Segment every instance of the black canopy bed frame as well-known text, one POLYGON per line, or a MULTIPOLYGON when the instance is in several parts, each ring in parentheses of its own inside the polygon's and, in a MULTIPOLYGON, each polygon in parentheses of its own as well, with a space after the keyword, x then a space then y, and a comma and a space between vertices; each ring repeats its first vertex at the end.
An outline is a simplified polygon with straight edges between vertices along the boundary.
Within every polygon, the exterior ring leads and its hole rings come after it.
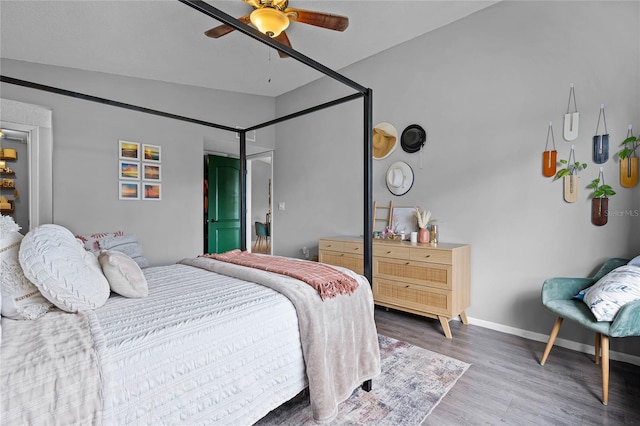
MULTIPOLYGON (((371 147, 372 133, 372 115, 373 93, 371 89, 363 86, 291 48, 273 39, 220 10, 201 0, 177 0, 182 3, 233 28, 238 31, 290 57, 356 91, 356 93, 242 129, 130 104, 19 79, 0 74, 0 82, 11 84, 117 107, 219 129, 239 134, 240 180, 241 191, 240 210, 246 217, 246 133, 270 126, 357 99, 363 98, 363 148, 364 186, 363 223, 364 263, 364 276, 372 283, 372 236, 371 231, 373 218, 372 151, 371 147)), ((246 240, 247 230, 246 221, 242 220, 240 228, 241 234, 241 249, 246 251, 246 240)))

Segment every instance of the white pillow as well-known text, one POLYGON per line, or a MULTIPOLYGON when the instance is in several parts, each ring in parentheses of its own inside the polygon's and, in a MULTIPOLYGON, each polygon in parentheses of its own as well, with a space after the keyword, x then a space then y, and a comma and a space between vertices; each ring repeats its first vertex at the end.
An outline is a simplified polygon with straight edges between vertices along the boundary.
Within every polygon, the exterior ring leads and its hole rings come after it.
POLYGON ((113 250, 102 250, 98 258, 103 272, 108 281, 112 291, 125 297, 136 298, 148 296, 148 286, 147 281, 139 265, 131 258, 124 253, 113 250))
POLYGON ((137 235, 133 234, 125 234, 127 235, 105 237, 98 240, 98 245, 101 250, 109 250, 122 252, 130 257, 142 268, 149 266, 149 262, 144 256, 142 246, 139 244, 137 235))
POLYGON ((38 227, 28 233, 23 239, 19 255, 19 260, 25 275, 40 290, 44 297, 61 309, 68 312, 75 312, 97 308, 103 305, 110 295, 109 283, 103 274, 97 259, 94 255, 86 251, 70 231, 60 225, 46 224, 38 227))
POLYGON ((52 305, 49 301, 45 299, 37 288, 25 277, 18 259, 20 246, 23 236, 16 230, 20 228, 10 219, 16 228, 6 228, 6 216, 2 216, 3 225, 0 225, 0 275, 1 312, 3 316, 16 320, 31 320, 39 318, 48 312, 52 305))
POLYGON ((629 261, 627 264, 630 265, 640 266, 640 255, 639 255, 629 261))
POLYGON ((640 266, 632 265, 627 264, 619 267, 608 273, 586 291, 583 300, 587 304, 598 321, 613 321, 619 309, 627 303, 640 299, 640 266))

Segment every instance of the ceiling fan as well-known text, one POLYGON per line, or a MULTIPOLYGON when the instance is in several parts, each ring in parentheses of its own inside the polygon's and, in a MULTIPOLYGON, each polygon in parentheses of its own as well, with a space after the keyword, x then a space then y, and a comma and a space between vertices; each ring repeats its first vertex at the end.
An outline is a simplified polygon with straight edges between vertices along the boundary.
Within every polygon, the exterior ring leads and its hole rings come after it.
MULTIPOLYGON (((331 14, 288 7, 288 0, 241 0, 255 8, 252 12, 236 19, 247 24, 251 24, 261 32, 291 48, 291 44, 285 31, 291 21, 303 23, 337 31, 343 31, 348 27, 349 21, 348 17, 331 14)), ((205 31, 205 35, 212 38, 219 38, 233 31, 234 27, 224 24, 205 31)), ((283 58, 288 57, 285 53, 279 51, 279 56, 283 58)))

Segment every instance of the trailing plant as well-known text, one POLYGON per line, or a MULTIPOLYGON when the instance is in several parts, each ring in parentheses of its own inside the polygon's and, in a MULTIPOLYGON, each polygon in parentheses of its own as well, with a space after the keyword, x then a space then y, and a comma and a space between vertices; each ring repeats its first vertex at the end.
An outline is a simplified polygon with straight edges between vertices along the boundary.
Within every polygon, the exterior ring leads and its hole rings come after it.
POLYGON ((612 196, 616 194, 610 185, 606 185, 602 179, 602 184, 600 178, 596 178, 586 187, 594 190, 592 196, 594 198, 603 198, 612 196))
POLYGON ((635 155, 635 151, 640 145, 640 137, 636 136, 630 136, 624 140, 621 144, 624 148, 619 151, 618 154, 619 158, 622 159, 629 158, 635 155))
POLYGON ((562 159, 558 161, 562 164, 566 166, 558 170, 554 178, 556 180, 562 177, 577 174, 581 171, 587 168, 587 163, 581 163, 577 161, 571 163, 567 160, 562 159))

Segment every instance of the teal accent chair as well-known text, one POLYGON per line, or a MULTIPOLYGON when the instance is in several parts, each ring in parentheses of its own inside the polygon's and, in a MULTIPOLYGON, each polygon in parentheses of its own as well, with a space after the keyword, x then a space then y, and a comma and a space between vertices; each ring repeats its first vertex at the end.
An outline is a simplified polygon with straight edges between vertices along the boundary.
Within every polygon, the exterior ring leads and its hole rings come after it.
POLYGON ((268 224, 263 223, 256 220, 255 225, 256 237, 256 241, 254 245, 254 251, 260 250, 260 249, 268 251, 270 244, 269 239, 270 235, 269 228, 268 224), (263 243, 265 244, 265 248, 262 248, 263 243))
POLYGON ((555 341, 564 318, 574 321, 595 333, 595 364, 601 364, 602 376, 602 402, 604 406, 608 404, 609 366, 609 338, 636 336, 640 336, 640 301, 631 302, 622 307, 612 322, 597 321, 587 305, 581 300, 574 298, 580 291, 593 285, 601 278, 614 269, 628 263, 629 259, 610 258, 592 278, 578 278, 558 277, 546 279, 542 288, 542 304, 557 316, 540 364, 544 365, 555 341))

